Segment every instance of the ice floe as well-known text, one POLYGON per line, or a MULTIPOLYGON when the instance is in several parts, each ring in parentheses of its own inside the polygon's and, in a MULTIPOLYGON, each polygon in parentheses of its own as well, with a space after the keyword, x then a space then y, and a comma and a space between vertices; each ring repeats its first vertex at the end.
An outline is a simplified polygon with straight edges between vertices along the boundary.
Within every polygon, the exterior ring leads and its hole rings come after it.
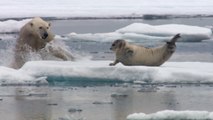
POLYGON ((185 111, 181 111, 167 110, 163 110, 165 111, 161 111, 154 113, 150 114, 140 113, 135 113, 127 116, 127 120, 208 120, 213 119, 213 112, 203 111, 189 111, 191 110, 185 111))
POLYGON ((0 33, 18 33, 21 27, 25 24, 31 20, 32 19, 23 19, 25 20, 16 21, 18 20, 13 20, 1 21, 0 24, 0 33))
POLYGON ((0 66, 0 85, 38 85, 47 84, 46 78, 44 77, 37 77, 37 78, 32 76, 25 73, 25 71, 21 71, 6 67, 0 66))
POLYGON ((17 70, 5 67, 0 67, 0 82, 2 85, 13 84, 43 84, 50 80, 55 80, 63 82, 65 79, 71 82, 75 81, 76 82, 81 81, 88 82, 92 81, 103 82, 132 82, 136 81, 142 84, 158 84, 163 83, 170 84, 199 83, 213 83, 213 63, 197 62, 167 62, 159 67, 135 66, 123 66, 121 63, 116 66, 109 66, 110 61, 96 61, 85 60, 81 61, 77 61, 73 62, 69 61, 65 62, 63 61, 35 61, 27 62, 21 69, 17 70))
POLYGON ((107 33, 97 33, 93 34, 91 33, 83 34, 71 33, 66 36, 72 40, 80 40, 106 42, 113 41, 116 39, 122 39, 120 38, 126 39, 130 41, 137 42, 143 42, 158 41, 166 41, 170 39, 176 34, 179 33, 181 34, 181 39, 177 41, 182 42, 199 42, 203 40, 206 40, 211 38, 212 33, 211 29, 202 27, 186 25, 178 24, 170 24, 160 25, 156 26, 142 23, 134 23, 122 28, 121 28, 113 32, 107 33))
POLYGON ((182 34, 181 35, 181 40, 179 41, 199 41, 207 39, 211 39, 210 38, 212 34, 212 33, 211 29, 205 28, 203 27, 193 26, 178 24, 173 24, 157 25, 155 26, 147 24, 139 23, 134 23, 132 24, 127 26, 116 31, 117 32, 125 34, 126 33, 134 33, 138 34, 147 35, 151 37, 158 37, 156 36, 163 37, 167 37, 172 36, 178 33, 182 34))
POLYGON ((123 66, 121 63, 116 66, 109 66, 110 61, 94 61, 86 60, 84 61, 69 62, 57 61, 36 61, 28 62, 19 70, 31 76, 36 77, 44 77, 51 78, 58 77, 61 81, 66 80, 74 81, 79 80, 83 80, 88 82, 91 81, 115 81, 113 82, 120 81, 128 82, 135 81, 141 81, 146 84, 155 83, 213 83, 213 63, 195 62, 167 62, 159 67, 135 66, 123 66))

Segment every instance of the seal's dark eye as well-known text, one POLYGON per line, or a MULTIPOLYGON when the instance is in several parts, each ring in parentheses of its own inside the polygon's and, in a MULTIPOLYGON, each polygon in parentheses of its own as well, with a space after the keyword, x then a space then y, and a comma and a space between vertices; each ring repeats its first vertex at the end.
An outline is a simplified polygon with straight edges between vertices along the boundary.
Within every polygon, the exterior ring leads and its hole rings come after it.
POLYGON ((112 46, 115 46, 115 44, 112 44, 112 46))
POLYGON ((39 27, 39 29, 42 29, 42 27, 39 27))
POLYGON ((46 28, 49 29, 49 27, 46 28))

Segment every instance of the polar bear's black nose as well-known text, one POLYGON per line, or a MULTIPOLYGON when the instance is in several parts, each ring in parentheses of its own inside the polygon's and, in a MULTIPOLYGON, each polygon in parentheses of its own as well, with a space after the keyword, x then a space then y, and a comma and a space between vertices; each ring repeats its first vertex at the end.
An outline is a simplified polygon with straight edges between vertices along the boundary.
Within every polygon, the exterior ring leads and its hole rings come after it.
POLYGON ((48 33, 46 32, 44 33, 42 38, 45 39, 48 37, 48 33))

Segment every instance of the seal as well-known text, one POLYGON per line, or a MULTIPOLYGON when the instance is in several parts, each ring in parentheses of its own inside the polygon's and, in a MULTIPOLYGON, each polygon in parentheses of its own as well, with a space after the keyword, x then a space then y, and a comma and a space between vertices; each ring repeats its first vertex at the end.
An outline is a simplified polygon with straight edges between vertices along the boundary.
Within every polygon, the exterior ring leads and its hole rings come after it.
POLYGON ((124 65, 131 66, 138 66, 142 65, 147 66, 159 66, 161 65, 169 59, 175 51, 176 49, 176 41, 180 38, 180 34, 176 34, 170 41, 166 42, 166 44, 165 45, 153 48, 147 48, 142 46, 131 44, 126 41, 122 39, 115 40, 112 44, 110 50, 114 51, 116 56, 116 58, 114 62, 109 64, 111 66, 113 66, 120 62, 124 65))

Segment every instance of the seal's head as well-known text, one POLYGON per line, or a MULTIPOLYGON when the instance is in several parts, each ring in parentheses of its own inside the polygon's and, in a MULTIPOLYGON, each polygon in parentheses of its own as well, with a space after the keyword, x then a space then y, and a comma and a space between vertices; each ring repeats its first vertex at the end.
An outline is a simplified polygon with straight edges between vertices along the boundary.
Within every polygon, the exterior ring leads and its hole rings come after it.
POLYGON ((115 40, 112 44, 110 48, 110 50, 115 51, 119 50, 125 47, 126 44, 125 40, 121 39, 117 39, 119 40, 115 40))

